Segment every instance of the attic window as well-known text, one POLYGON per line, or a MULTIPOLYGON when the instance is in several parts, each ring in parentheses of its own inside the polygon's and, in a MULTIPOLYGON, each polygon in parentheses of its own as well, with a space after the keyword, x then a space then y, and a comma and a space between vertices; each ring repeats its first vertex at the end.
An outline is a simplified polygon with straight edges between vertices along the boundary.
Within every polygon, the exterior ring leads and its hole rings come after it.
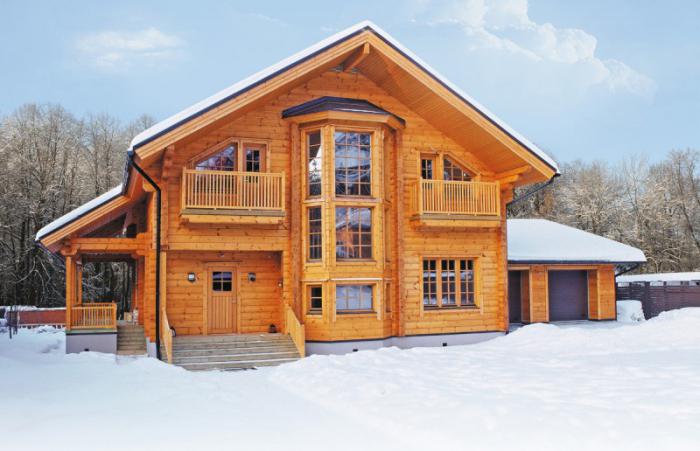
POLYGON ((450 159, 444 156, 443 167, 443 174, 444 180, 457 181, 468 181, 472 178, 464 169, 450 159))
POLYGON ((234 142, 229 144, 220 151, 200 162, 196 164, 195 169, 200 170, 234 171, 237 169, 237 164, 238 144, 234 142))

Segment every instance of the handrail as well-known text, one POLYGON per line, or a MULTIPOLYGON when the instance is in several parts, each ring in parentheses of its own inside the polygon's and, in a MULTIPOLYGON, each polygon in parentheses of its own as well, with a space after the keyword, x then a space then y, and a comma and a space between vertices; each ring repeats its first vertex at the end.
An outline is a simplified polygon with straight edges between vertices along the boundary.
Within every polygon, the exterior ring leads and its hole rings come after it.
POLYGON ((301 324, 297 318, 293 310, 289 305, 285 305, 285 317, 286 333, 290 336, 296 347, 301 357, 305 357, 305 325, 301 324))
POLYGON ((161 311, 161 323, 160 321, 161 328, 160 332, 161 338, 161 342, 166 354, 166 359, 168 363, 172 363, 172 340, 173 342, 172 332, 169 323, 166 310, 164 307, 161 311))
POLYGON ((81 303, 71 307, 70 324, 67 324, 67 330, 80 329, 116 329, 117 323, 117 307, 116 303, 81 303))
POLYGON ((416 189, 414 205, 418 214, 472 215, 477 216, 500 216, 500 187, 498 182, 460 181, 454 181, 421 179, 416 189))
POLYGON ((280 210, 284 210, 285 182, 283 173, 269 173, 226 171, 202 170, 183 168, 181 201, 183 209, 191 208, 220 209, 280 210))

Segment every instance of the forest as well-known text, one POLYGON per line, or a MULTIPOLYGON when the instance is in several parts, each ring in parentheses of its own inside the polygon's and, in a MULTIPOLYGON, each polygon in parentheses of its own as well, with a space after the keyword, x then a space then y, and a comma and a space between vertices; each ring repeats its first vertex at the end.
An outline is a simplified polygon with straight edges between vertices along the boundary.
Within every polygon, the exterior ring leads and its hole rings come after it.
MULTIPOLYGON (((155 122, 150 116, 143 115, 127 123, 107 114, 88 114, 80 118, 56 104, 27 104, 0 118, 0 272, 0 305, 34 305, 44 307, 64 305, 63 261, 34 244, 35 233, 47 223, 119 184, 123 176, 127 148, 132 137, 155 122)), ((535 193, 509 206, 509 217, 542 217, 608 237, 642 249, 649 261, 637 270, 643 272, 693 271, 697 269, 700 253, 700 151, 688 150, 668 150, 665 155, 651 160, 641 154, 612 164, 601 161, 560 162, 562 175, 535 193)), ((101 263, 86 276, 86 292, 96 297, 119 298, 125 292, 129 277, 123 264, 101 263)), ((524 187, 517 194, 529 192, 534 187, 524 187)))

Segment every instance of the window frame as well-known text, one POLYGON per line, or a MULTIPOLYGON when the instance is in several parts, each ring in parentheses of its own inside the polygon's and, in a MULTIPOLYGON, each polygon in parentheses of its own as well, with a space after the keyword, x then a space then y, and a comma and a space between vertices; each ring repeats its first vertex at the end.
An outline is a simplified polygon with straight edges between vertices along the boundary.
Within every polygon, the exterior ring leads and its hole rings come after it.
MULTIPOLYGON (((336 262, 341 263, 346 263, 375 261, 375 247, 376 243, 375 228, 375 210, 374 206, 339 203, 335 203, 332 207, 333 215, 333 220, 331 226, 333 247, 332 252, 336 262), (337 238, 338 230, 336 226, 337 222, 337 211, 339 208, 350 209, 365 209, 369 211, 370 221, 370 229, 368 234, 370 238, 370 243, 369 247, 370 253, 370 257, 360 257, 356 258, 348 257, 342 257, 338 256, 338 240, 337 238)), ((363 247, 361 244, 360 249, 363 247)))
MULTIPOLYGON (((269 173, 271 154, 270 141, 263 139, 236 137, 231 137, 213 145, 189 159, 185 167, 191 169, 196 169, 197 165, 208 159, 227 148, 230 144, 235 144, 237 149, 234 170, 232 171, 225 170, 222 172, 238 172, 269 173), (246 146, 250 145, 255 146, 260 146, 260 152, 261 154, 259 163, 261 171, 257 172, 246 171, 246 146)), ((208 171, 215 171, 208 169, 204 169, 208 171)))
POLYGON ((323 261, 324 253, 324 241, 325 243, 324 234, 324 222, 323 218, 324 214, 324 207, 320 204, 308 205, 306 209, 306 216, 304 234, 306 257, 306 261, 309 263, 319 263, 323 261), (320 256, 317 258, 311 258, 312 251, 311 228, 311 215, 310 213, 312 209, 318 209, 320 213, 320 217, 318 220, 320 224, 320 230, 318 234, 320 241, 319 250, 320 248, 320 256))
POLYGON ((479 296, 480 290, 479 285, 480 281, 479 272, 479 258, 472 256, 424 256, 421 260, 420 296, 419 300, 422 311, 466 310, 480 309, 479 296), (436 304, 426 304, 425 301, 425 264, 429 261, 435 261, 435 292, 436 304), (442 276, 444 263, 450 261, 454 262, 454 273, 453 277, 454 291, 452 292, 455 302, 453 303, 443 303, 445 281, 442 276), (463 261, 467 262, 465 272, 470 271, 468 262, 472 262, 471 266, 472 276, 472 292, 469 291, 469 281, 466 282, 466 290, 462 290, 462 276, 461 262, 463 261), (467 293, 467 300, 470 292, 472 295, 472 302, 464 304, 461 302, 463 291, 467 293))
POLYGON ((326 146, 324 146, 325 138, 325 127, 313 127, 315 128, 304 129, 302 132, 301 140, 303 147, 302 153, 303 157, 302 163, 303 165, 303 181, 305 198, 311 200, 318 200, 324 196, 325 192, 324 184, 326 185, 325 180, 328 176, 326 175, 327 169, 326 161, 328 158, 326 146), (315 133, 319 133, 321 158, 320 173, 320 193, 311 195, 310 190, 309 176, 310 178, 309 165, 309 136, 315 133))
POLYGON ((456 181, 451 179, 449 180, 445 179, 445 159, 449 159, 452 164, 460 169, 470 177, 468 181, 480 181, 480 175, 471 165, 467 164, 462 160, 456 157, 453 153, 441 151, 421 151, 417 163, 417 173, 419 180, 452 181, 456 181), (427 179, 423 178, 423 160, 432 160, 432 179, 427 179))
POLYGON ((377 197, 377 173, 376 168, 378 164, 377 161, 378 145, 377 140, 377 130, 373 128, 346 126, 331 126, 330 135, 332 139, 332 145, 329 153, 331 162, 330 169, 331 175, 330 177, 332 182, 330 186, 333 197, 339 199, 372 199, 377 197), (369 134, 369 150, 370 154, 368 160, 370 165, 369 172, 370 180, 368 184, 370 190, 369 194, 361 194, 362 183, 358 183, 358 194, 337 194, 336 161, 336 141, 335 137, 336 133, 346 133, 369 134))
POLYGON ((333 286, 333 307, 336 315, 376 314, 377 283, 358 282, 337 283, 333 286), (353 287, 351 286, 364 287, 370 287, 371 299, 370 309, 338 309, 338 288, 343 287, 353 287))
POLYGON ((316 284, 310 284, 306 285, 306 300, 307 298, 306 314, 311 315, 319 316, 323 315, 323 312, 326 295, 323 284, 320 283, 316 284), (317 288, 321 290, 320 301, 321 299, 321 308, 314 308, 313 305, 314 296, 313 295, 313 290, 317 288))

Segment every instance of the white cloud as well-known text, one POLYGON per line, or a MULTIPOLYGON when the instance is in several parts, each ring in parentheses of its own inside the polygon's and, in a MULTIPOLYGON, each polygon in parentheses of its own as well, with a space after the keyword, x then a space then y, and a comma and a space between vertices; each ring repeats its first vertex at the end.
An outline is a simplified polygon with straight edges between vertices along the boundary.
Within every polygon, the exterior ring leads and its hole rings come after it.
POLYGON ((167 34, 155 28, 151 27, 143 30, 135 31, 105 31, 83 36, 76 41, 75 48, 90 64, 101 69, 123 69, 141 64, 151 66, 178 58, 181 54, 183 43, 181 39, 176 36, 167 34))
POLYGON ((568 75, 574 73, 575 83, 591 86, 602 86, 613 92, 625 92, 650 100, 654 95, 657 86, 651 78, 635 70, 623 62, 613 59, 601 59, 596 53, 598 41, 595 36, 583 30, 574 28, 559 28, 551 23, 536 23, 529 18, 527 0, 450 0, 437 4, 426 5, 432 16, 428 22, 433 25, 452 24, 461 28, 467 37, 466 47, 471 51, 489 50, 495 52, 505 52, 525 58, 532 61, 546 63, 547 71, 560 70, 568 75), (575 67, 577 71, 571 71, 570 67, 575 67))

